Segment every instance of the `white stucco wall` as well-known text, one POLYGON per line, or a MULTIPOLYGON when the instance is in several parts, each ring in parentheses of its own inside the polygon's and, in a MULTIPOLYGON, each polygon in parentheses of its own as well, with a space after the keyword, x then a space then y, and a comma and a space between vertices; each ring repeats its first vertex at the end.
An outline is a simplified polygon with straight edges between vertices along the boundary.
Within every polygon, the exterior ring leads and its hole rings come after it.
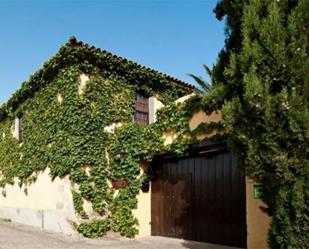
POLYGON ((151 97, 148 99, 149 105, 149 123, 151 124, 155 122, 156 122, 156 112, 161 108, 164 106, 162 102, 161 102, 155 97, 151 97))
POLYGON ((39 173, 36 181, 28 187, 28 194, 26 195, 23 188, 20 188, 17 183, 17 178, 14 185, 7 185, 5 189, 6 191, 6 197, 0 195, 0 218, 8 218, 13 221, 28 225, 39 227, 43 229, 68 234, 73 234, 74 232, 69 221, 75 219, 73 204, 71 193, 71 184, 68 178, 62 178, 64 179, 56 178, 53 182, 49 174, 49 168, 44 171, 39 173))

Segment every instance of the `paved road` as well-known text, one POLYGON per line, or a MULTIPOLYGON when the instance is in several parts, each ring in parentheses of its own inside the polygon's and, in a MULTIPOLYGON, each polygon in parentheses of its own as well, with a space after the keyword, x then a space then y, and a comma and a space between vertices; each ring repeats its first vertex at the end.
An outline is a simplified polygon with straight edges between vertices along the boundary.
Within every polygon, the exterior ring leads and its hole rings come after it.
POLYGON ((179 249, 183 248, 190 249, 233 249, 232 247, 220 246, 196 242, 190 242, 182 240, 159 237, 148 237, 140 239, 136 239, 132 240, 119 237, 111 236, 107 238, 94 240, 87 239, 76 236, 76 237, 65 236, 65 235, 47 232, 34 228, 17 224, 7 223, 0 221, 0 249, 102 249, 106 248, 111 249, 179 249))

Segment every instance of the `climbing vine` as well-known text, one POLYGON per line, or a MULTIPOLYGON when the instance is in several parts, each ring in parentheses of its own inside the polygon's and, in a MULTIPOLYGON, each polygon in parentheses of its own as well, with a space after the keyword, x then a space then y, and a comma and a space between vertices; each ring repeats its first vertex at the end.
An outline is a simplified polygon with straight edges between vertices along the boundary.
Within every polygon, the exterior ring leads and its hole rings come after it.
POLYGON ((205 107, 204 103, 201 96, 195 95, 187 100, 183 103, 172 103, 163 108, 158 111, 157 116, 157 121, 154 126, 157 128, 160 134, 169 134, 174 136, 173 142, 163 147, 166 151, 174 153, 178 155, 182 155, 191 147, 202 141, 197 136, 201 134, 205 135, 205 139, 212 140, 224 139, 224 135, 220 135, 220 132, 223 133, 224 129, 223 123, 219 122, 202 123, 192 130, 189 125, 190 120, 195 113, 203 109, 206 113, 210 114, 216 111, 214 109, 205 107), (214 131, 218 134, 214 136, 207 136, 214 131))
POLYGON ((73 184, 72 197, 75 210, 79 220, 74 224, 77 231, 87 237, 96 237, 104 235, 109 229, 128 237, 134 237, 138 232, 138 222, 132 212, 137 206, 137 193, 151 179, 151 167, 142 174, 140 165, 151 161, 151 153, 163 150, 169 150, 180 154, 196 141, 194 137, 199 131, 191 134, 188 122, 193 113, 200 108, 198 98, 193 98, 185 104, 173 104, 174 100, 193 91, 192 87, 172 83, 164 75, 94 48, 71 39, 60 51, 26 82, 18 92, 5 104, 0 109, 0 187, 5 196, 5 185, 14 183, 14 178, 18 178, 20 187, 27 193, 27 186, 36 180, 38 173, 48 168, 52 178, 68 176, 73 184), (159 112, 157 123, 148 126, 132 123, 132 116, 135 110, 135 91, 140 91, 149 96, 155 96, 167 106, 159 112), (15 117, 22 118, 22 132, 23 144, 13 137, 12 128, 15 117), (161 133, 177 131, 173 144, 165 146, 161 133), (124 188, 117 189, 113 188, 113 182, 119 180, 128 183, 124 188), (82 74, 87 75, 88 79, 83 89, 79 92, 82 74), (84 210, 84 204, 90 204, 91 210, 84 210))

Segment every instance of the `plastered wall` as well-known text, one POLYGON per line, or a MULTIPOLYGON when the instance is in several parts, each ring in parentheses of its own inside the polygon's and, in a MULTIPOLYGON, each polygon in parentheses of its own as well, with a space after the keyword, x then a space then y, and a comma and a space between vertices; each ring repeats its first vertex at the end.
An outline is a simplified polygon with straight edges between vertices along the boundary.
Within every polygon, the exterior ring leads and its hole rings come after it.
POLYGON ((263 212, 262 213, 261 207, 267 207, 260 199, 254 199, 253 192, 253 188, 255 184, 253 181, 247 178, 246 181, 246 195, 247 223, 247 245, 248 249, 266 249, 268 248, 267 244, 268 230, 271 220, 269 216, 263 212))
MULTIPOLYGON (((253 194, 253 187, 255 183, 251 179, 246 179, 246 208, 247 214, 246 218, 247 222, 247 249, 268 249, 267 243, 268 231, 270 223, 270 217, 261 210, 261 207, 265 207, 265 205, 262 201, 258 199, 254 199, 253 194)), ((205 123, 216 122, 220 121, 222 117, 220 112, 214 112, 210 115, 207 115, 204 111, 200 110, 193 115, 189 123, 190 129, 193 130, 201 123, 205 123)), ((212 136, 216 133, 214 132, 210 134, 201 134, 198 138, 202 139, 208 136, 212 136)))
MULTIPOLYGON (((253 189, 254 183, 252 180, 246 179, 246 208, 247 214, 246 218, 247 222, 247 249, 267 249, 267 235, 271 219, 261 209, 261 207, 265 207, 265 205, 262 201, 258 199, 254 199, 253 194, 253 189)), ((149 219, 151 219, 151 198, 150 193, 144 194, 140 197, 141 201, 139 205, 140 211, 138 209, 136 214, 140 217, 140 220, 143 220, 140 227, 142 231, 140 235, 151 235, 151 227, 148 222, 149 219), (142 211, 145 215, 143 217, 142 211)), ((193 130, 198 127, 199 124, 204 123, 218 122, 222 119, 221 112, 214 112, 208 115, 201 110, 195 112, 189 122, 190 129, 193 130)), ((164 134, 166 144, 170 144, 175 137, 175 133, 164 134)), ((201 139, 215 135, 216 131, 212 133, 205 134, 201 134, 196 138, 201 139)), ((179 102, 183 102, 188 99, 186 96, 176 101, 179 102)))
MULTIPOLYGON (((68 178, 56 178, 53 182, 49 176, 49 171, 47 168, 44 172, 40 172, 38 176, 37 181, 28 187, 28 196, 24 192, 22 188, 21 190, 16 182, 13 186, 8 185, 6 188, 6 197, 0 196, 0 218, 9 218, 14 221, 43 228, 44 229, 69 234, 75 233, 70 224, 70 220, 75 220, 71 191, 72 186, 68 178)), ((247 211, 247 245, 248 249, 267 249, 267 235, 270 219, 266 214, 261 211, 260 207, 265 206, 262 202, 253 198, 253 187, 254 183, 250 180, 246 178, 246 197, 247 201, 246 205, 247 211)), ((148 236, 151 235, 151 185, 148 193, 143 193, 141 190, 138 196, 138 205, 137 209, 133 211, 135 216, 139 221, 139 232, 138 237, 148 236)), ((190 129, 193 130, 201 123, 217 122, 221 120, 221 112, 215 112, 210 115, 206 115, 201 109, 193 115, 189 123, 190 129)), ((173 134, 167 134, 165 137, 166 141, 171 142, 173 138, 173 134)), ((162 105, 155 100, 152 101, 155 103, 154 110, 158 110, 162 105)), ((200 140, 214 134, 201 134, 200 140)), ((146 165, 141 165, 142 171, 145 170, 146 165)), ((182 101, 187 99, 183 97, 182 101)))
POLYGON ((24 188, 19 188, 17 178, 15 184, 6 186, 6 197, 0 195, 0 218, 8 218, 13 221, 42 228, 42 229, 70 234, 74 233, 69 221, 75 219, 74 212, 73 203, 71 195, 71 185, 68 178, 62 178, 64 179, 56 178, 53 182, 49 174, 49 168, 44 171, 39 173, 36 182, 28 186, 27 195, 24 191, 24 188))
POLYGON ((164 106, 162 102, 161 102, 155 97, 150 97, 148 101, 149 101, 149 123, 151 124, 155 122, 156 120, 156 114, 157 110, 158 110, 164 106))
MULTIPOLYGON (((135 216, 138 220, 139 224, 138 226, 139 232, 137 236, 138 237, 150 236, 151 234, 151 185, 149 189, 145 194, 141 189, 137 197, 138 200, 137 209, 133 210, 134 217, 135 216)), ((149 165, 146 163, 141 163, 141 169, 140 176, 142 176, 144 172, 148 169, 149 165)))
POLYGON ((18 185, 18 180, 16 179, 14 185, 8 185, 5 187, 7 196, 6 197, 0 196, 0 207, 18 207, 22 208, 43 209, 62 211, 73 211, 73 206, 70 189, 71 189, 71 185, 69 179, 65 178, 61 179, 57 177, 53 182, 49 174, 49 168, 44 171, 39 173, 38 176, 37 181, 32 184, 28 187, 28 194, 26 195, 23 188, 21 189, 18 185))
POLYGON ((133 212, 135 216, 138 219, 139 223, 139 227, 138 225, 139 231, 139 235, 138 233, 137 237, 151 236, 151 189, 150 187, 149 192, 145 193, 143 193, 140 189, 140 193, 137 197, 138 201, 138 208, 135 210, 133 212))

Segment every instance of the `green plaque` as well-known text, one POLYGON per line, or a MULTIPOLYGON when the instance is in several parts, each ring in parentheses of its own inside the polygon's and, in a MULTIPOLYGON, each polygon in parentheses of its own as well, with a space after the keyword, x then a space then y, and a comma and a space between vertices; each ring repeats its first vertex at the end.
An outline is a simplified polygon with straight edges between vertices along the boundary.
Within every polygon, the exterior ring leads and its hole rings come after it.
POLYGON ((262 191, 263 189, 261 185, 254 185, 253 188, 253 195, 254 199, 261 199, 262 195, 262 191))

